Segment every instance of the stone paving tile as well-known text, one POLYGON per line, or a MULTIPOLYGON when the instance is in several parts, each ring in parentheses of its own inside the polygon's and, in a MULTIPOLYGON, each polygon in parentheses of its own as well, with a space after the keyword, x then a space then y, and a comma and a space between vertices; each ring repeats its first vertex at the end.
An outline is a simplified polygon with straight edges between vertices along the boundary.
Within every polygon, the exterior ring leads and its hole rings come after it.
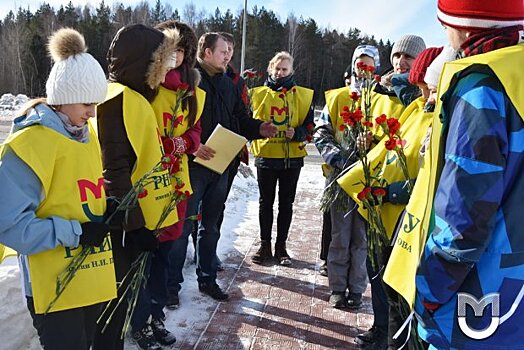
POLYGON ((336 310, 327 303, 330 294, 327 278, 318 274, 321 227, 321 215, 317 208, 312 208, 310 203, 318 203, 319 194, 308 190, 302 186, 297 193, 293 221, 287 246, 293 261, 292 267, 279 266, 275 259, 261 265, 252 264, 250 258, 258 248, 258 239, 252 239, 253 243, 244 257, 241 252, 235 251, 224 260, 226 270, 220 273, 220 285, 229 285, 230 301, 219 304, 207 327, 202 333, 198 342, 191 347, 186 343, 177 343, 176 349, 245 350, 281 349, 286 350, 303 349, 312 350, 335 349, 359 349, 353 340, 357 334, 371 327, 373 320, 369 288, 364 295, 363 308, 357 311, 336 310))

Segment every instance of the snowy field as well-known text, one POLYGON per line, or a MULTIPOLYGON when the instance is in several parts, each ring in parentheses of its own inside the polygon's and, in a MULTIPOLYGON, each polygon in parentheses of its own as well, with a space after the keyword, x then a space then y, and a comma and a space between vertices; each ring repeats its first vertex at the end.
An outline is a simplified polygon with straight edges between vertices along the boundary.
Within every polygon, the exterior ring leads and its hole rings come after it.
MULTIPOLYGON (((254 242, 258 242, 258 192, 257 183, 253 173, 255 169, 251 162, 251 167, 243 167, 237 176, 227 202, 221 237, 218 248, 218 255, 226 263, 224 267, 231 269, 238 266, 227 266, 227 256, 239 255, 245 256, 254 242)), ((21 290, 20 274, 16 258, 9 258, 0 265, 0 319, 0 350, 26 350, 41 349, 36 332, 32 326, 30 316, 25 306, 24 297, 21 290)), ((178 339, 184 339, 192 344, 198 344, 201 335, 193 329, 206 329, 209 320, 217 308, 217 302, 199 292, 197 286, 195 268, 192 259, 195 250, 190 242, 184 272, 184 281, 180 296, 180 307, 173 311, 167 311, 166 328, 172 330, 178 339)), ((24 96, 3 95, 0 99, 0 127, 8 126, 0 131, 0 140, 4 140, 14 110, 28 99, 24 96)), ((306 165, 302 171, 299 183, 299 188, 310 188, 319 192, 324 182, 319 180, 319 170, 318 165, 306 165)), ((131 350, 138 349, 128 337, 124 349, 131 350)))

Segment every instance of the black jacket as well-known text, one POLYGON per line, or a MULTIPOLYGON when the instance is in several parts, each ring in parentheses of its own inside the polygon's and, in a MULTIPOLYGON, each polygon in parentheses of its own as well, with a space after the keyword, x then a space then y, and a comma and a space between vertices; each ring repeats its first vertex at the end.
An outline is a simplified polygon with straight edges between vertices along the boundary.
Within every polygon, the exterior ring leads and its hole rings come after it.
POLYGON ((202 129, 201 138, 201 142, 205 143, 218 123, 226 128, 245 137, 250 140, 255 139, 262 138, 259 132, 259 128, 263 121, 256 120, 250 117, 246 107, 242 100, 238 90, 230 78, 224 74, 218 74, 211 76, 197 63, 196 68, 200 71, 202 78, 199 87, 203 89, 206 93, 206 97, 203 112, 201 116, 201 125, 202 129))

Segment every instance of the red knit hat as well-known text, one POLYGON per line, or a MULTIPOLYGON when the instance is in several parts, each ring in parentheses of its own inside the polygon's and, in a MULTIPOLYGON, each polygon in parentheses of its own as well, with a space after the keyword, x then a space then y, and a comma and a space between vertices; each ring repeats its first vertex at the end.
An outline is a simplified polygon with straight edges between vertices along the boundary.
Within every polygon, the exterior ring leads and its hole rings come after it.
POLYGON ((442 51, 444 47, 435 48, 437 47, 430 47, 421 52, 416 58, 413 63, 410 70, 409 75, 409 80, 410 84, 415 85, 418 83, 424 83, 424 79, 426 71, 429 66, 433 61, 442 51))
POLYGON ((524 24, 524 0, 518 0, 438 0, 438 19, 444 24, 451 27, 461 29, 477 29, 506 27, 524 24))

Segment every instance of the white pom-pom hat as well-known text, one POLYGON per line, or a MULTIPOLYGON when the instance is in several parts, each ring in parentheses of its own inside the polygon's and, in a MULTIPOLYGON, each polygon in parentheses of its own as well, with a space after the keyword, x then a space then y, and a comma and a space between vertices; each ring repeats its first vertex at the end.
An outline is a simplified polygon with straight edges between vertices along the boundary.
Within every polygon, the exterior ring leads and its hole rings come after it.
POLYGON ((88 104, 104 102, 107 90, 107 82, 105 74, 101 66, 87 51, 84 38, 80 33, 73 29, 69 28, 64 28, 55 32, 49 40, 48 49, 54 63, 46 84, 47 103, 51 105, 60 105, 82 103, 88 104))

